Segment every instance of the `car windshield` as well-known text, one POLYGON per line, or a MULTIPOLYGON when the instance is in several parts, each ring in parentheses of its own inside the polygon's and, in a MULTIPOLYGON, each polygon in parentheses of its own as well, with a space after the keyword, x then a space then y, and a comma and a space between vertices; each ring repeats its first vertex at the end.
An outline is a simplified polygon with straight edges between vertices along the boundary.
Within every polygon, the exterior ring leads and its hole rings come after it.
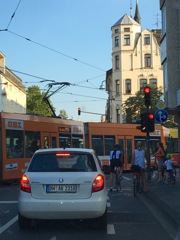
POLYGON ((93 172, 97 171, 96 165, 94 161, 94 159, 92 155, 88 153, 72 152, 51 152, 49 153, 39 153, 35 155, 34 156, 32 160, 28 169, 28 172, 93 172))

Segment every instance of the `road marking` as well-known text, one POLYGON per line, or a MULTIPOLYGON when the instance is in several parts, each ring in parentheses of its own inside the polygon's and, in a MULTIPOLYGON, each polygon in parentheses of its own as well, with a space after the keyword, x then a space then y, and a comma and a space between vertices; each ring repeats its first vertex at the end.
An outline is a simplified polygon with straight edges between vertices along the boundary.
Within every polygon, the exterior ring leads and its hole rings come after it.
POLYGON ((7 204, 18 203, 18 201, 0 201, 0 204, 7 204))
POLYGON ((6 230, 18 220, 18 215, 16 216, 7 223, 0 228, 0 235, 2 233, 6 230))
POLYGON ((108 201, 107 206, 107 207, 111 207, 111 205, 108 201))
POLYGON ((107 227, 107 234, 115 234, 115 232, 114 225, 112 224, 108 224, 107 227))

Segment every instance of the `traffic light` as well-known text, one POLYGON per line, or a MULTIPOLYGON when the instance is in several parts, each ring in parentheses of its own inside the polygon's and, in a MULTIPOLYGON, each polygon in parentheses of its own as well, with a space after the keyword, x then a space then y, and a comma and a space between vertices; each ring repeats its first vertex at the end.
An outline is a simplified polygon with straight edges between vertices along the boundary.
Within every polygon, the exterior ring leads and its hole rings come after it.
POLYGON ((78 108, 78 115, 81 115, 81 108, 78 108))
POLYGON ((151 103, 151 91, 150 87, 144 87, 144 91, 143 89, 144 93, 144 101, 146 106, 149 107, 151 103))
POLYGON ((147 132, 147 113, 142 113, 141 116, 141 132, 147 132))
POLYGON ((154 132, 155 128, 154 118, 154 114, 152 113, 142 113, 141 116, 141 125, 140 129, 141 127, 141 132, 154 132))
POLYGON ((154 115, 153 113, 148 113, 148 128, 149 132, 154 132, 155 128, 154 115))

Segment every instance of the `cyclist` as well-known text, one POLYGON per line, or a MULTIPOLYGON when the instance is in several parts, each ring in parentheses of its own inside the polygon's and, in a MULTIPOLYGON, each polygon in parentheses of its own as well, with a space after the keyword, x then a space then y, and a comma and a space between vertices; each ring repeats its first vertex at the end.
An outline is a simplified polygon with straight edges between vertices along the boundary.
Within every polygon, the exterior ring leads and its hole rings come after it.
POLYGON ((162 181, 163 174, 163 170, 164 160, 165 150, 163 144, 160 142, 158 142, 157 145, 158 150, 157 151, 154 155, 156 158, 158 165, 158 174, 159 176, 158 181, 162 181))
POLYGON ((145 177, 145 152, 143 148, 142 147, 142 143, 141 141, 137 141, 136 145, 136 149, 134 151, 132 158, 132 165, 135 165, 140 167, 142 171, 141 174, 142 181, 144 190, 144 192, 147 192, 146 175, 145 177))
POLYGON ((174 182, 173 181, 173 162, 171 158, 171 156, 172 155, 168 154, 166 156, 165 167, 166 165, 166 170, 169 174, 170 183, 174 182))
POLYGON ((110 190, 111 192, 113 188, 114 174, 115 168, 118 167, 120 168, 120 172, 121 178, 122 180, 123 167, 122 152, 118 149, 121 147, 117 144, 115 144, 114 148, 111 152, 110 150, 110 190))

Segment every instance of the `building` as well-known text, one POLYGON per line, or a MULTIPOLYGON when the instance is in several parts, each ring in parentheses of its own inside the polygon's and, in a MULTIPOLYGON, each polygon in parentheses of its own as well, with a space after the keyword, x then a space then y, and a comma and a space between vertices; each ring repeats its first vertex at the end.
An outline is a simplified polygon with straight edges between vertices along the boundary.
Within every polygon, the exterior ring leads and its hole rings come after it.
POLYGON ((106 109, 106 122, 122 123, 126 123, 126 116, 123 116, 122 111, 122 105, 130 96, 134 96, 136 92, 140 90, 148 84, 154 84, 158 87, 163 86, 163 73, 161 65, 160 54, 160 42, 161 30, 147 30, 149 29, 142 30, 141 24, 141 20, 138 5, 136 1, 136 9, 134 19, 126 14, 119 19, 111 28, 112 32, 112 68, 106 72, 106 90, 108 93, 108 99, 106 109))
POLYGON ((175 115, 178 123, 178 128, 179 150, 180 154, 180 23, 180 0, 171 1, 169 0, 159 0, 162 19, 162 29, 161 52, 161 63, 163 67, 164 85, 164 89, 165 101, 166 109, 169 114, 175 115))
POLYGON ((20 113, 26 113, 26 94, 25 87, 24 85, 23 87, 22 80, 6 67, 5 62, 5 58, 4 54, 0 51, 0 112, 20 113))

